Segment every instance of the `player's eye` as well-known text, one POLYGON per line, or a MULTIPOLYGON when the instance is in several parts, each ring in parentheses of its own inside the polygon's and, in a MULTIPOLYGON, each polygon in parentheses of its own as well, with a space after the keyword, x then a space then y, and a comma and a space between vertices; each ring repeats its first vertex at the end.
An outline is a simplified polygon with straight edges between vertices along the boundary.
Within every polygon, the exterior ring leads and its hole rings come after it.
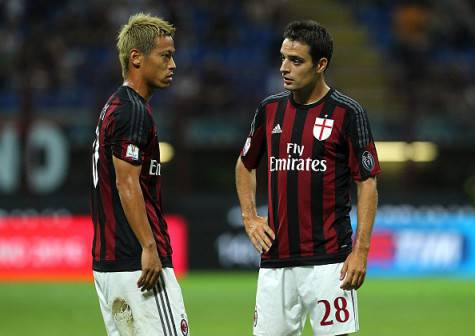
POLYGON ((303 60, 299 58, 292 58, 292 60, 291 60, 294 64, 299 65, 303 63, 303 60))

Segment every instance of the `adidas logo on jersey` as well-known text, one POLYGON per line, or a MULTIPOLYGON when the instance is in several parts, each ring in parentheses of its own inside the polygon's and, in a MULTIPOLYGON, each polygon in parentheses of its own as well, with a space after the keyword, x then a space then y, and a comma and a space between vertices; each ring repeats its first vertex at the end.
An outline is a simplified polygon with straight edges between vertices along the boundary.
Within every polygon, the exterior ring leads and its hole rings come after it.
POLYGON ((282 128, 281 130, 280 124, 277 124, 273 129, 271 133, 273 134, 282 133, 282 128))

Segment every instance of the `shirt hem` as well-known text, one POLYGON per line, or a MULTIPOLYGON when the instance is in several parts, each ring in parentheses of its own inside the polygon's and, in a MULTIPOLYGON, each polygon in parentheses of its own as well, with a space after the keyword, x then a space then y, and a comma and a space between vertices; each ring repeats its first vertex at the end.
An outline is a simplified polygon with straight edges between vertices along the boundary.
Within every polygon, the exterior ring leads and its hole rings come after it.
POLYGON ((261 259, 260 268, 280 268, 284 267, 307 266, 311 266, 331 264, 337 263, 344 262, 351 251, 352 250, 348 250, 343 253, 339 253, 338 255, 334 255, 322 258, 323 257, 303 257, 284 259, 261 259))
MULTIPOLYGON (((141 270, 141 258, 135 258, 133 259, 122 260, 114 261, 93 261, 92 267, 94 271, 101 272, 115 272, 134 271, 141 270)), ((172 257, 170 256, 160 256, 162 267, 173 268, 172 257)))

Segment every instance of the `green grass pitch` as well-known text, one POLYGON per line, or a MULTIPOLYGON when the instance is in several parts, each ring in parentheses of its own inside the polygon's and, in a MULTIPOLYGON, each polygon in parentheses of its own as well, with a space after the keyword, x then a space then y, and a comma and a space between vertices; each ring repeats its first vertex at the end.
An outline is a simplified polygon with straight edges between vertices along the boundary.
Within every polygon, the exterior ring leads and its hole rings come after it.
MULTIPOLYGON (((357 335, 392 336, 411 335, 424 336, 473 334, 475 327, 475 280, 432 279, 428 278, 412 279, 374 279, 370 277, 359 292, 360 331, 357 335)), ((0 283, 0 336, 45 335, 65 335, 69 336, 82 335, 106 335, 92 283, 0 283)), ((251 330, 257 273, 191 273, 180 280, 190 321, 190 334, 194 336, 240 336, 251 335, 251 330)), ((308 323, 303 335, 312 335, 308 323)))

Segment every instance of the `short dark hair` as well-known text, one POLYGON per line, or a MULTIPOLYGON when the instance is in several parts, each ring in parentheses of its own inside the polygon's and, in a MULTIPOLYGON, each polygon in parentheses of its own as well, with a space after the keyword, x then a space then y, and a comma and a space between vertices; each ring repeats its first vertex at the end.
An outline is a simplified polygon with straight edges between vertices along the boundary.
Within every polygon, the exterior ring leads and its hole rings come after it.
POLYGON ((326 69, 328 68, 331 60, 333 49, 333 42, 332 38, 327 30, 317 22, 312 20, 306 20, 302 21, 294 21, 289 23, 286 27, 282 38, 304 43, 310 46, 310 54, 315 65, 322 57, 327 58, 328 62, 326 69))

